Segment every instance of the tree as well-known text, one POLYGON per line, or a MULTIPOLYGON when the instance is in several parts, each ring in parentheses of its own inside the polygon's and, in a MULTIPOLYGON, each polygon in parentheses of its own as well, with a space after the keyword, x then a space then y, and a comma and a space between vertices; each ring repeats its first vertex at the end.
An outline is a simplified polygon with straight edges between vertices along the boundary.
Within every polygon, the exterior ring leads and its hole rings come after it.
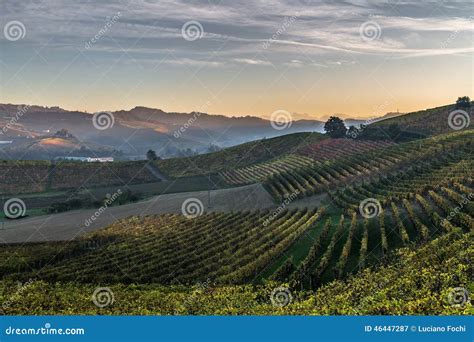
POLYGON ((359 135, 361 132, 358 128, 352 125, 351 125, 347 131, 347 136, 352 137, 350 138, 356 139, 359 135))
POLYGON ((344 137, 346 133, 347 129, 343 121, 339 117, 331 116, 324 126, 324 129, 329 136, 333 138, 337 138, 344 137))
POLYGON ((397 138, 401 133, 401 130, 398 124, 394 123, 391 123, 388 128, 388 132, 389 136, 393 139, 397 138))
POLYGON ((456 109, 466 108, 470 108, 471 104, 470 103, 470 99, 468 96, 464 96, 462 97, 458 97, 457 101, 456 102, 456 109))
POLYGON ((147 151, 146 155, 147 159, 151 161, 155 160, 159 159, 158 158, 155 151, 150 149, 150 150, 147 151))
POLYGON ((207 150, 208 153, 216 152, 220 150, 220 147, 218 145, 210 144, 207 150))
POLYGON ((69 130, 64 128, 62 129, 57 131, 55 134, 56 137, 60 137, 67 138, 72 137, 72 134, 68 131, 69 130))

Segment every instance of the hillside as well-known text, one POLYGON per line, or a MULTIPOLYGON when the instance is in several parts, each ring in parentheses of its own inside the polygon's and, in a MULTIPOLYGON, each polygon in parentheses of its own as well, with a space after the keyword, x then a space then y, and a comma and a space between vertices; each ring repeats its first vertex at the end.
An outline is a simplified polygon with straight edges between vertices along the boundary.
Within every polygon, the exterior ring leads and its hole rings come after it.
MULTIPOLYGON (((457 158, 472 159, 472 145, 474 141, 474 130, 468 130, 400 144, 381 145, 379 149, 373 149, 366 152, 359 152, 353 149, 353 153, 346 156, 332 158, 328 161, 319 161, 315 160, 313 164, 298 168, 288 172, 284 171, 274 174, 265 180, 265 184, 270 193, 279 199, 288 197, 293 193, 298 192, 298 196, 302 197, 325 192, 329 189, 334 189, 342 185, 347 185, 370 180, 394 172, 407 170, 423 163, 432 163, 437 160, 433 158, 446 158, 451 153, 455 154, 464 153, 457 158)), ((334 143, 334 139, 329 142, 334 143)))
POLYGON ((217 152, 189 157, 160 160, 156 162, 157 166, 167 174, 174 177, 180 176, 202 174, 231 170, 257 163, 264 162, 274 159, 286 154, 290 154, 297 149, 327 138, 323 135, 318 133, 296 133, 273 138, 254 141, 225 149, 217 152))
POLYGON ((55 162, 43 161, 5 161, 0 161, 0 194, 14 194, 42 192, 66 189, 71 189, 75 190, 109 186, 113 185, 120 186, 131 184, 137 184, 157 181, 156 177, 145 167, 146 161, 136 162, 91 163, 85 162, 77 162, 59 161, 55 162))
POLYGON ((455 129, 469 129, 468 123, 473 116, 473 107, 463 109, 468 115, 468 116, 458 113, 450 117, 450 114, 457 110, 455 104, 418 111, 405 114, 375 122, 370 125, 370 129, 377 130, 384 130, 388 131, 391 125, 398 125, 402 131, 427 136, 451 132, 455 129))
MULTIPOLYGON (((159 109, 140 107, 112 112, 101 112, 98 117, 103 121, 98 125, 101 129, 94 126, 94 115, 79 111, 69 111, 56 107, 44 107, 33 105, 0 104, 0 132, 4 139, 12 142, 1 158, 12 159, 34 159, 32 155, 24 155, 29 150, 24 141, 29 138, 41 139, 51 135, 60 130, 66 129, 80 141, 80 146, 97 150, 101 148, 108 151, 109 155, 126 159, 143 159, 149 149, 155 150, 160 157, 164 158, 208 152, 211 145, 223 148, 268 137, 274 137, 299 132, 311 132, 322 131, 322 122, 315 120, 296 120, 284 130, 273 129, 270 121, 253 116, 233 117, 196 112, 187 113, 165 112, 159 109)), ((36 159, 48 159, 49 155, 57 156, 64 155, 64 151, 57 153, 49 146, 42 146, 45 153, 37 154, 36 159)), ((0 153, 5 146, 0 145, 0 153)))
POLYGON ((190 287, 179 285, 172 286, 125 284, 113 284, 103 292, 104 298, 103 307, 95 306, 90 296, 97 289, 95 284, 81 284, 74 282, 51 283, 36 279, 25 283, 27 296, 16 293, 17 283, 6 280, 0 281, 0 300, 8 305, 3 307, 3 313, 8 315, 35 314, 64 314, 177 315, 335 315, 343 314, 358 315, 420 315, 466 315, 474 312, 471 302, 462 300, 460 305, 453 305, 452 299, 456 289, 462 287, 474 291, 474 284, 471 277, 474 254, 472 234, 449 234, 419 248, 401 250, 378 269, 367 269, 346 280, 333 281, 314 292, 301 292, 283 287, 276 282, 264 285, 217 286, 208 280, 190 287), (271 303, 276 293, 287 299, 280 308, 271 303))
MULTIPOLYGON (((473 181, 472 177, 474 130, 464 129, 403 142, 385 139, 333 138, 317 133, 298 133, 250 142, 212 153, 189 157, 142 162, 87 163, 26 161, 2 163, 2 189, 18 194, 29 189, 37 191, 85 188, 89 191, 102 187, 132 184, 149 190, 162 181, 163 187, 184 190, 207 182, 220 189, 155 197, 149 200, 106 209, 92 228, 82 222, 99 210, 64 212, 41 221, 41 217, 12 220, 6 225, 5 236, 19 229, 11 243, 0 243, 0 296, 12 296, 11 284, 20 282, 26 286, 29 295, 12 299, 4 310, 6 314, 17 314, 32 306, 37 313, 201 314, 467 314, 473 311, 468 292, 472 290, 472 234, 474 230, 473 181), (48 224, 42 236, 32 234, 21 222, 48 224), (105 291, 105 298, 114 296, 117 302, 94 306, 97 290, 105 291), (150 167, 170 178, 157 182, 150 167), (54 302, 44 296, 53 292, 54 302), (71 221, 75 227, 65 227, 71 221)), ((27 200, 49 198, 47 194, 27 195, 27 200)), ((417 120, 406 117, 407 127, 417 120)))

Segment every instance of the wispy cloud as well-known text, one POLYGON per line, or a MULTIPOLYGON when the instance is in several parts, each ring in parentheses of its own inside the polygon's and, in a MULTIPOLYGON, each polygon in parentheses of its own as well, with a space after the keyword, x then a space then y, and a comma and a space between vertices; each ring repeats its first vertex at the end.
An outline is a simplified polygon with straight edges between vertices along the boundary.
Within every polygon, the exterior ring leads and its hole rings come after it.
POLYGON ((273 64, 268 61, 266 61, 257 59, 243 58, 235 58, 234 61, 238 63, 253 65, 270 66, 273 64))
POLYGON ((443 2, 434 2, 426 17, 420 16, 420 3, 416 1, 403 1, 396 4, 399 13, 394 8, 394 3, 387 1, 349 1, 340 3, 321 1, 246 1, 242 0, 214 2, 202 1, 110 1, 98 4, 91 2, 77 2, 64 7, 61 2, 51 1, 23 2, 7 0, 2 3, 5 21, 21 18, 27 28, 27 35, 24 44, 42 45, 47 42, 50 47, 81 47, 81 43, 90 39, 103 25, 107 18, 118 12, 122 13, 121 19, 99 44, 95 44, 92 50, 102 51, 108 47, 112 49, 118 45, 125 50, 140 53, 170 49, 184 59, 200 59, 225 43, 229 61, 253 65, 270 65, 273 61, 272 51, 280 53, 280 63, 290 65, 296 58, 295 47, 304 48, 307 54, 348 53, 358 55, 392 55, 400 58, 453 54, 463 54, 472 52, 472 39, 466 47, 467 38, 461 36, 451 46, 440 49, 442 41, 449 32, 474 32, 472 17, 463 9, 468 7, 469 2, 457 2, 458 12, 454 11, 451 4, 443 2), (182 39, 181 26, 189 20, 199 21, 203 27, 205 37, 193 45, 182 39), (382 32, 379 40, 368 43, 360 39, 359 26, 369 20, 377 22, 382 32), (269 61, 258 61, 250 55, 261 52, 263 43, 273 36, 288 18, 296 18, 272 43, 267 52, 269 61), (423 40, 423 47, 414 46, 406 37, 417 35, 423 40), (411 9, 412 17, 407 14, 405 8, 411 9))

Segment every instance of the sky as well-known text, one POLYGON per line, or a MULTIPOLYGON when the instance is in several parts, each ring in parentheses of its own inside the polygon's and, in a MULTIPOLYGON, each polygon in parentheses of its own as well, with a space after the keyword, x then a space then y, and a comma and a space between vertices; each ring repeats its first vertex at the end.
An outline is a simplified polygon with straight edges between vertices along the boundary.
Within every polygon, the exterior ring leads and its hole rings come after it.
POLYGON ((294 114, 294 118, 325 118, 334 113, 346 117, 368 118, 395 111, 408 112, 453 103, 458 96, 473 96, 474 8, 472 1, 345 1, 281 0, 255 1, 237 0, 109 1, 1 0, 0 5, 0 85, 0 103, 23 103, 62 107, 70 110, 95 111, 128 109, 138 106, 158 108, 171 112, 187 112, 196 111, 233 116, 253 115, 268 118, 276 111, 283 110, 294 114))

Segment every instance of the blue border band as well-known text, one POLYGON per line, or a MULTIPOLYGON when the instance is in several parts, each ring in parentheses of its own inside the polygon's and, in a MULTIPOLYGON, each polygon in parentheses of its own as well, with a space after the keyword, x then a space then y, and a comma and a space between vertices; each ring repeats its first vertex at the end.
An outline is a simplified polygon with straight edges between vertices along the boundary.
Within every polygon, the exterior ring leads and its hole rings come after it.
POLYGON ((161 342, 176 341, 236 342, 269 341, 273 342, 286 341, 296 342, 303 341, 333 342, 346 341, 427 341, 473 342, 473 316, 271 316, 233 316, 79 316, 2 316, 0 320, 0 341, 116 341, 157 341, 161 342), (84 334, 79 330, 68 330, 65 336, 66 329, 84 329, 84 334), (57 332, 62 328, 62 336, 57 332))

